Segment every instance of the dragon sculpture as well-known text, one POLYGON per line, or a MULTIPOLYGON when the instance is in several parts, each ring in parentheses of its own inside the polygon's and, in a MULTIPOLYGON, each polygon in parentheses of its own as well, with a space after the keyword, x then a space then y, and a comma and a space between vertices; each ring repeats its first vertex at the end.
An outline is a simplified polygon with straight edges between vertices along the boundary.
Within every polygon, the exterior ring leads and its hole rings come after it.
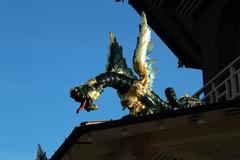
POLYGON ((201 103, 198 99, 185 95, 178 100, 175 93, 172 88, 168 88, 164 91, 168 101, 162 100, 153 90, 152 84, 155 77, 155 71, 152 67, 153 60, 148 56, 151 52, 150 31, 148 27, 145 13, 142 12, 142 23, 140 26, 140 33, 137 41, 137 45, 134 53, 133 60, 133 66, 134 70, 138 75, 138 77, 134 75, 133 71, 127 67, 126 61, 122 54, 122 47, 118 43, 113 33, 110 33, 110 39, 109 54, 107 63, 106 68, 106 72, 100 74, 94 78, 83 84, 78 87, 72 88, 70 92, 71 97, 76 101, 81 103, 80 107, 77 110, 77 114, 80 110, 84 109, 88 111, 95 110, 99 107, 92 102, 97 100, 100 96, 104 89, 104 88, 109 87, 116 89, 122 105, 123 109, 128 108, 132 116, 139 116, 157 113, 162 111, 166 111, 171 110, 198 105, 201 103))

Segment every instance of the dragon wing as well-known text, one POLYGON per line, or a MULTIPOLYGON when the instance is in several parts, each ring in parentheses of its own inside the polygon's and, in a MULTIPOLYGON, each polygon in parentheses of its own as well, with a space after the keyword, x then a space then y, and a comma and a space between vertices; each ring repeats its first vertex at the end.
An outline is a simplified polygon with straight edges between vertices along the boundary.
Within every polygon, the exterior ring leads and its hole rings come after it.
POLYGON ((109 53, 106 67, 106 71, 108 72, 112 72, 124 75, 128 77, 136 79, 136 75, 135 77, 131 69, 127 67, 126 61, 122 54, 122 46, 119 45, 113 33, 111 31, 110 33, 110 38, 109 53))
POLYGON ((150 29, 148 28, 146 16, 144 12, 142 12, 142 23, 140 26, 140 34, 138 38, 137 45, 137 46, 134 53, 133 62, 133 67, 136 73, 138 73, 139 76, 143 86, 146 90, 148 92, 152 91, 152 86, 153 80, 155 77, 155 69, 153 68, 152 67, 153 60, 149 57, 150 52, 151 54, 151 50, 150 33, 150 29))

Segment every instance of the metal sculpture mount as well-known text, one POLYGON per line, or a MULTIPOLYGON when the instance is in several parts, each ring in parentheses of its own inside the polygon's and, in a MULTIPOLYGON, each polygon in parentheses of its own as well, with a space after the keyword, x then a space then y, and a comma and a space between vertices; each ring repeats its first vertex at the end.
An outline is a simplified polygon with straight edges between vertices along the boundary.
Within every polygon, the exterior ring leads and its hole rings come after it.
POLYGON ((137 44, 136 48, 134 52, 133 61, 133 66, 134 70, 138 75, 138 77, 134 75, 133 71, 127 66, 126 61, 122 54, 122 47, 118 43, 113 33, 110 33, 110 39, 109 54, 107 63, 106 68, 106 72, 100 74, 94 78, 83 84, 78 87, 72 88, 70 92, 71 97, 76 101, 81 103, 80 107, 77 110, 77 114, 80 110, 84 109, 88 111, 96 110, 98 106, 92 103, 97 100, 100 96, 103 91, 105 87, 111 87, 118 91, 117 92, 121 102, 123 109, 128 108, 132 116, 140 116, 158 113, 162 111, 168 111, 176 109, 195 106, 202 103, 197 99, 189 96, 184 96, 179 99, 177 99, 175 92, 172 88, 168 88, 165 90, 165 94, 168 101, 162 100, 153 90, 152 84, 155 77, 155 70, 152 66, 153 60, 149 56, 151 52, 150 31, 148 27, 145 13, 142 12, 142 23, 140 26, 140 32, 139 36, 137 40, 137 44))

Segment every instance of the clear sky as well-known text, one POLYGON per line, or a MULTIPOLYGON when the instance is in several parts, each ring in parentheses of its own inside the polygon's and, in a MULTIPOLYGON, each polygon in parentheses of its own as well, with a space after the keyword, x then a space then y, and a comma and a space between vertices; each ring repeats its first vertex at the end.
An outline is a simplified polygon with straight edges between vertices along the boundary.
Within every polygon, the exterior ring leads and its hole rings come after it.
MULTIPOLYGON (((112 0, 0 0, 0 7, 0 116, 0 160, 31 160, 35 159, 37 146, 39 142, 50 157, 64 141, 74 128, 84 121, 93 120, 102 120, 117 119, 128 113, 127 111, 123 112, 116 93, 113 89, 106 89, 98 101, 96 102, 99 106, 99 110, 94 112, 89 112, 83 111, 78 114, 74 113, 79 105, 69 97, 69 89, 80 84, 97 75, 104 72, 107 58, 108 48, 108 35, 110 31, 114 32, 119 42, 123 47, 124 55, 127 60, 128 65, 131 66, 133 52, 136 45, 136 38, 138 35, 138 26, 140 22, 140 17, 131 6, 126 3, 117 3, 112 0)), ((157 67, 157 77, 154 83, 154 90, 161 98, 165 99, 164 93, 164 89, 171 86, 176 90, 178 97, 186 93, 192 94, 202 86, 202 73, 198 70, 177 68, 177 59, 159 38, 152 31, 152 40, 154 45, 152 57, 156 59, 155 67, 157 67)))

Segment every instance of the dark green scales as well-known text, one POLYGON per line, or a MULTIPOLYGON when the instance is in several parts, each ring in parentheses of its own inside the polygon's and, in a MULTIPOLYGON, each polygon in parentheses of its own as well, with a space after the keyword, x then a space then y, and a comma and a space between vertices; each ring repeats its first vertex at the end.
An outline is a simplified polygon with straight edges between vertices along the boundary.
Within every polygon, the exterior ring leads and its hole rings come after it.
POLYGON ((153 60, 148 56, 151 52, 150 31, 147 24, 146 14, 142 13, 142 23, 140 27, 140 33, 138 39, 137 46, 134 53, 133 60, 133 67, 138 76, 134 75, 133 71, 127 66, 126 61, 122 54, 122 47, 118 43, 113 33, 110 33, 110 39, 109 54, 107 63, 106 68, 106 72, 100 74, 94 78, 83 84, 78 87, 72 88, 70 92, 72 98, 77 101, 81 103, 81 105, 77 111, 78 112, 82 109, 89 111, 97 109, 97 105, 93 104, 94 101, 98 99, 101 94, 106 87, 111 87, 117 90, 118 95, 121 101, 121 105, 123 106, 123 109, 128 108, 132 116, 139 116, 153 114, 165 111, 195 106, 201 104, 199 100, 190 96, 185 95, 178 100, 175 93, 172 88, 167 88, 165 91, 167 101, 162 100, 153 90, 152 84, 155 77, 155 72, 152 66, 153 60))

